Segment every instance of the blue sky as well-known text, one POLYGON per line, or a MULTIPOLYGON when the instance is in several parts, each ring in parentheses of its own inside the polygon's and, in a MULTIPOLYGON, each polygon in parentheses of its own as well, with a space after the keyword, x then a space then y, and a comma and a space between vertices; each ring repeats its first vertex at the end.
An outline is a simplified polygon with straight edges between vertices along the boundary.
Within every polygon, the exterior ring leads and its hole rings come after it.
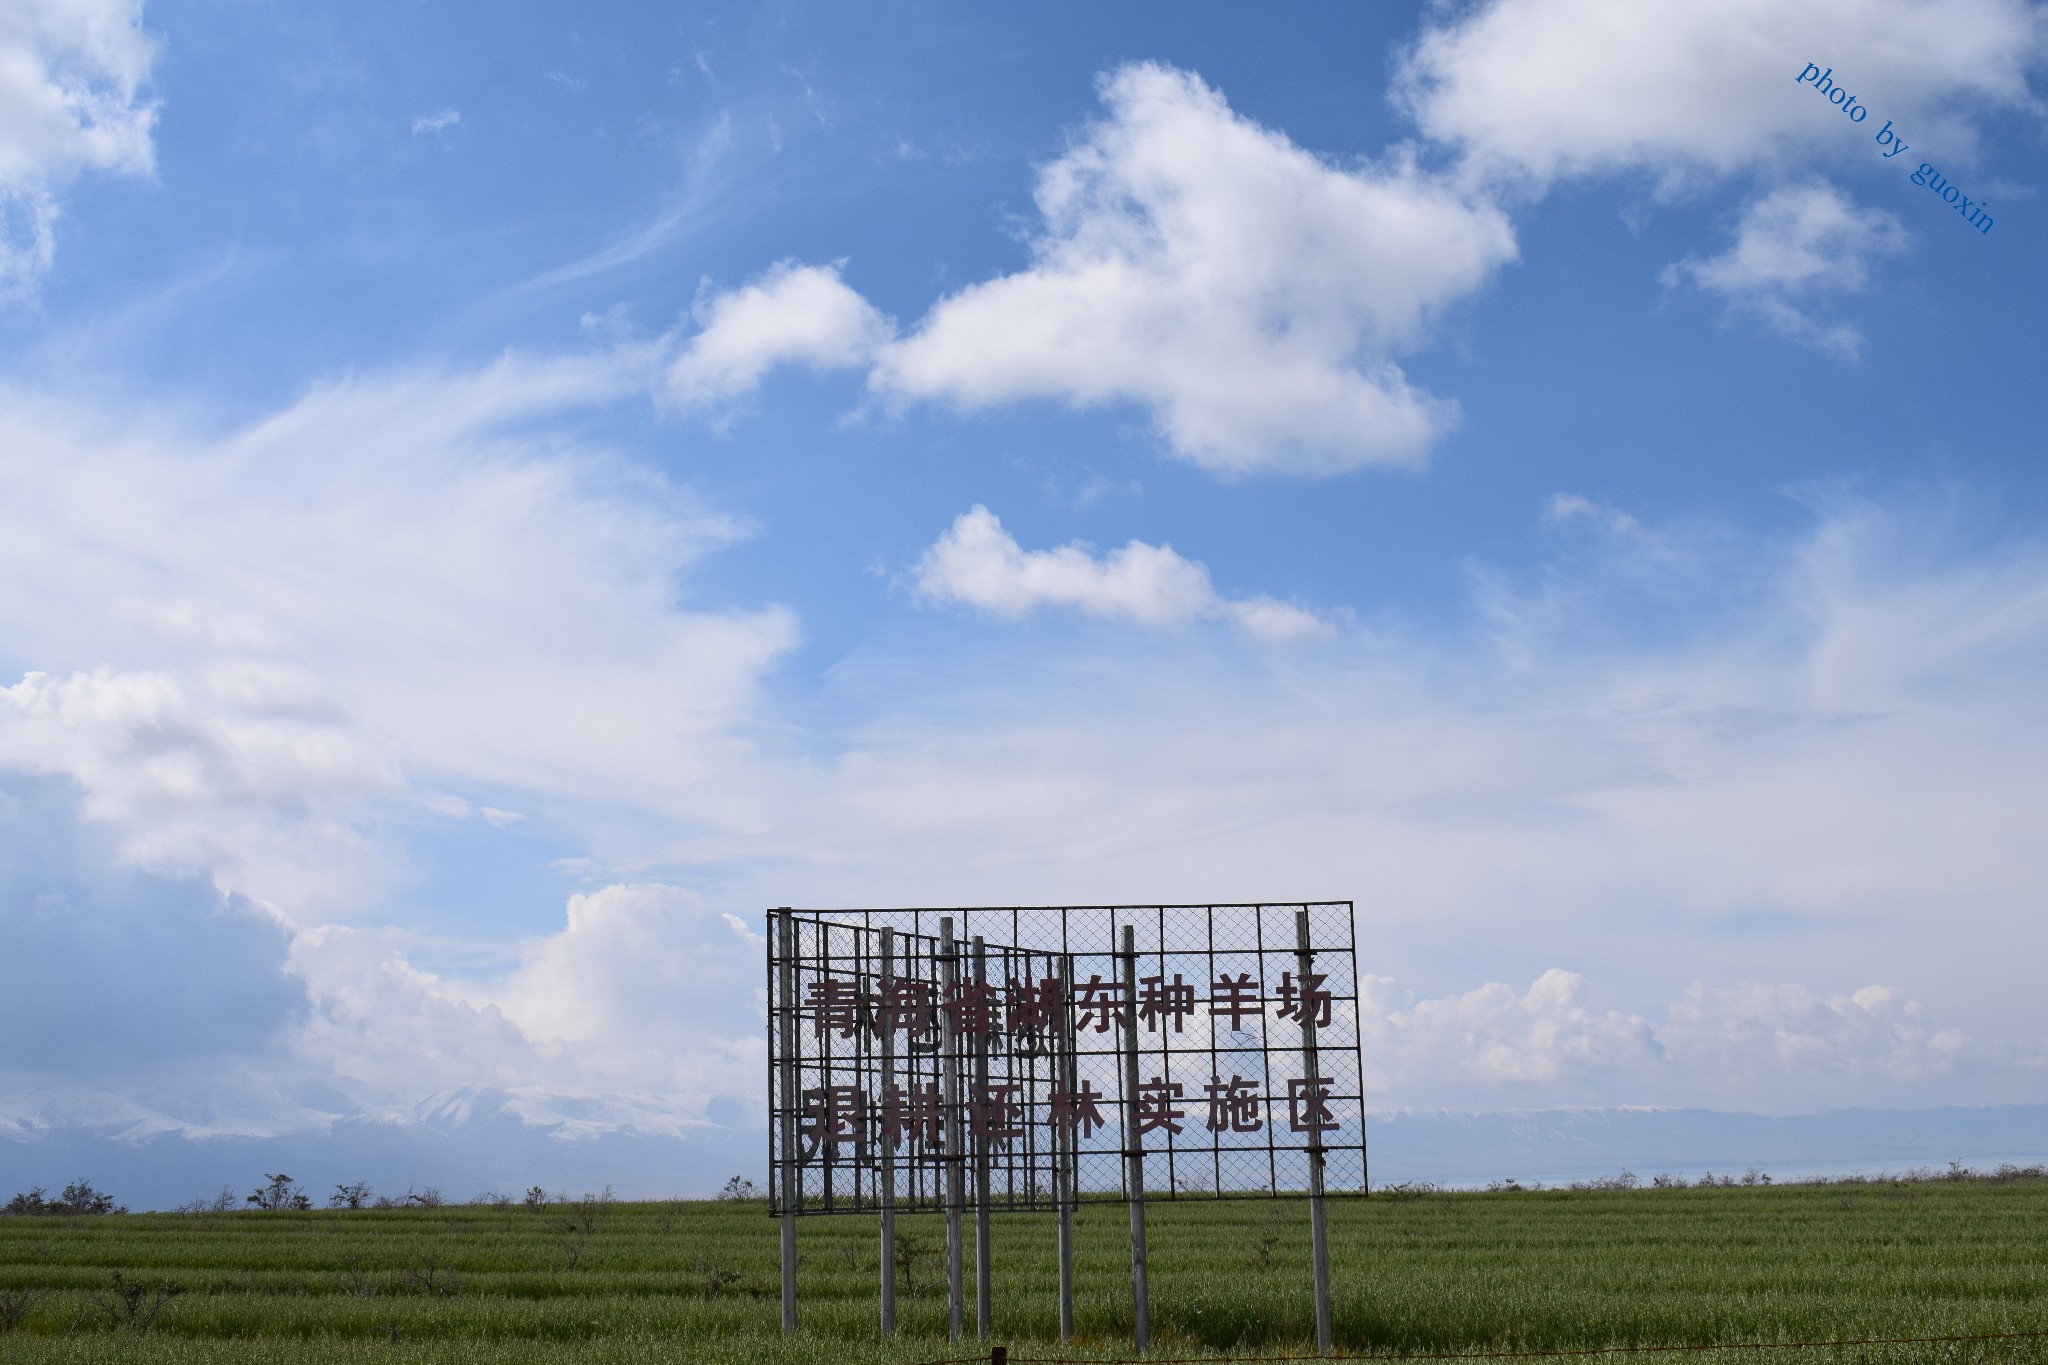
POLYGON ((4 0, 0 31, 0 943, 51 965, 11 1009, 97 1024, 10 1030, 0 1120, 24 1132, 112 1105, 172 1130, 276 1133, 405 1108, 464 1085, 637 1101, 653 1130, 759 1103, 758 921, 764 905, 1355 898, 1375 1105, 1657 1103, 1768 1110, 2048 1100, 2048 1013, 2040 1006, 2048 628, 2042 8, 2021 1, 1487 0, 1456 6, 305 6, 4 0), (1983 234, 1910 176, 1924 159, 1996 218, 1983 234), (1857 123, 1799 75, 1827 66, 1871 112, 1857 123), (147 961, 192 989, 138 987, 147 961))

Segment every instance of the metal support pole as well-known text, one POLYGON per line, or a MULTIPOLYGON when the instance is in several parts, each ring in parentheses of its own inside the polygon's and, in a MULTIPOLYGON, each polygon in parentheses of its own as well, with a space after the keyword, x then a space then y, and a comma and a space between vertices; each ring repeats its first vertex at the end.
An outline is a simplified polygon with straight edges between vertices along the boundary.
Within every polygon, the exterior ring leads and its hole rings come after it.
MULTIPOLYGON (((947 1208, 947 1264, 949 1299, 949 1339, 958 1341, 963 1334, 964 1307, 963 1216, 964 1192, 958 1040, 948 1010, 940 1010, 947 1208)), ((959 964, 951 917, 940 918, 940 948, 943 996, 948 1001, 956 997, 959 981, 959 964)))
MULTIPOLYGON (((880 1329, 882 1337, 892 1336, 896 1330, 895 1243, 895 1174, 891 1136, 884 1130, 880 1134, 880 1329)), ((893 1038, 894 1029, 883 1027, 879 1030, 882 1074, 882 1094, 885 1098, 896 1083, 893 1038)), ((895 977, 894 930, 885 926, 880 932, 881 979, 887 981, 895 977)))
MULTIPOLYGON (((1055 1168, 1058 1227, 1059 1331, 1062 1344, 1070 1343, 1074 1332, 1073 1221, 1077 1197, 1078 1127, 1070 1125, 1055 1130, 1056 1160, 1055 1168)), ((1064 954, 1059 969, 1061 1008, 1057 1034, 1059 1087, 1071 1096, 1078 1087, 1073 1014, 1073 960, 1064 954)))
MULTIPOLYGON (((1325 1200, 1325 1157, 1320 1129, 1311 1129, 1308 1145, 1309 1195, 1318 1355, 1331 1355, 1333 1336, 1325 1200)), ((1302 1002, 1303 1058, 1306 1078, 1319 1077, 1315 1010, 1309 1008, 1308 989, 1313 960, 1310 938, 1309 911, 1305 908, 1296 913, 1298 999, 1302 1002)))
POLYGON ((1144 1158, 1142 1139, 1138 1130, 1138 1010, 1136 953, 1133 926, 1123 926, 1121 952, 1125 1001, 1124 1030, 1125 1111, 1123 1117, 1127 1159, 1132 1265, 1134 1342, 1140 1353, 1149 1349, 1149 1291, 1146 1242, 1144 1158))
POLYGON ((801 1106, 798 1092, 796 974, 795 969, 796 927, 788 906, 774 912, 779 955, 778 988, 778 1020, 781 1036, 780 1153, 781 1213, 780 1227, 782 1324, 785 1334, 793 1334, 797 1328, 796 1265, 796 1209, 801 1193, 797 1154, 797 1127, 801 1106))
MULTIPOLYGON (((992 1283, 990 1209, 990 1146, 987 1135, 976 1136, 974 1144, 976 1217, 976 1309, 978 1338, 986 1342, 992 1330, 992 1283)), ((988 1035, 983 1033, 976 1036, 975 1087, 973 1102, 977 1105, 984 1103, 989 1082, 988 1035)), ((986 951, 983 936, 975 935, 972 939, 973 974, 976 986, 986 986, 986 951)))

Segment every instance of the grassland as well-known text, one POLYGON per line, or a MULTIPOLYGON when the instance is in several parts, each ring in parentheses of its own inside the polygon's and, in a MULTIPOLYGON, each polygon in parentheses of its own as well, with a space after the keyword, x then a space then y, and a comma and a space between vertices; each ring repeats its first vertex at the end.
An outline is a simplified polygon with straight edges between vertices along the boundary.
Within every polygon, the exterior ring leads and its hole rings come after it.
MULTIPOLYGON (((877 1342, 875 1222, 855 1217, 805 1219, 800 1230, 801 1335, 787 1342, 779 1334, 776 1227, 758 1204, 582 1202, 550 1206, 0 1218, 0 1315, 27 1304, 0 1340, 0 1360, 32 1362, 499 1362, 559 1365, 626 1361, 911 1362, 969 1355, 946 1341, 942 1223, 902 1219, 915 1251, 898 1340, 877 1342), (137 1330, 161 1288, 176 1285, 145 1330, 137 1330)), ((2027 1332, 2048 1329, 2048 1180, 1979 1180, 1849 1186, 1460 1193, 1337 1203, 1331 1220, 1337 1338, 1346 1352, 1465 1352, 2027 1332)), ((1157 1205, 1150 1215, 1156 1355, 1299 1351, 1311 1333, 1307 1221, 1297 1202, 1157 1205)), ((996 1338, 1021 1356, 1057 1355, 1052 1222, 1016 1215, 995 1219, 996 1338)), ((1093 1206, 1079 1215, 1078 1355, 1129 1355, 1127 1217, 1120 1206, 1093 1206)), ((2048 1360, 2048 1339, 1812 1351, 1707 1351, 1684 1360, 1877 1361, 2048 1360)))

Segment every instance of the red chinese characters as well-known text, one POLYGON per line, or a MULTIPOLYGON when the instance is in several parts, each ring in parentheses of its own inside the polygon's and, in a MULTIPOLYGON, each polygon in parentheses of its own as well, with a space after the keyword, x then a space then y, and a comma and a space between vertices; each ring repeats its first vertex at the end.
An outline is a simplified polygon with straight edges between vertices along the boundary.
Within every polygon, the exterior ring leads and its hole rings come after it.
POLYGON ((1234 1073, 1227 1083, 1217 1076, 1204 1088, 1208 1103, 1208 1114, 1204 1125, 1210 1132, 1258 1132, 1263 1126, 1260 1110, 1260 1097, 1253 1082, 1234 1073))
POLYGON ((1160 1031, 1162 1021, 1170 1020, 1174 1033, 1183 1032, 1185 1019, 1196 1010, 1194 989, 1185 983, 1182 974, 1175 972, 1169 984, 1163 975, 1140 978, 1139 1017, 1142 1024, 1153 1031, 1160 1031))
POLYGON ((1097 1102, 1104 1097, 1085 1079, 1078 1082, 1078 1088, 1071 1091, 1055 1087, 1050 1093, 1048 1123, 1054 1128, 1076 1133, 1083 1138, 1092 1136, 1096 1128, 1107 1124, 1097 1102))
POLYGON ((1174 1107, 1174 1102, 1182 1098, 1185 1090, 1181 1084, 1156 1076, 1137 1086, 1135 1109, 1135 1133, 1141 1137, 1148 1132, 1163 1129, 1174 1135, 1182 1133, 1185 1127, 1177 1121, 1186 1118, 1185 1111, 1174 1107))
MULTIPOLYGON (((1123 983, 1095 974, 1073 984, 1070 1000, 1058 978, 1009 979, 1000 991, 984 982, 962 981, 942 996, 929 981, 883 977, 872 994, 863 992, 855 982, 827 976, 805 986, 805 1002, 815 1036, 853 1040, 865 1030, 876 1036, 903 1035, 914 1044, 935 1040, 942 1019, 955 1037, 976 1038, 1005 1034, 1050 1038, 1059 1033, 1063 1011, 1071 1009, 1074 1032, 1105 1034, 1123 1025, 1128 1013, 1123 983)), ((1138 979, 1135 1022, 1145 1031, 1183 1033, 1200 1007, 1196 988, 1180 973, 1162 973, 1138 979)), ((1264 986, 1248 972, 1219 973, 1208 988, 1207 1011, 1216 1024, 1241 1035, 1267 1016, 1264 986)), ((1274 1017, 1324 1029, 1332 1025, 1334 1000, 1326 974, 1283 971, 1274 998, 1279 1003, 1274 1017)))
POLYGON ((1332 1020, 1332 996, 1325 986, 1327 975, 1317 973, 1305 973, 1298 987, 1293 972, 1283 972, 1278 997, 1282 1003, 1277 1017, 1299 1020, 1305 1026, 1312 1017, 1316 1028, 1328 1027, 1332 1020))
POLYGON ((917 1144, 929 1151, 937 1151, 942 1137, 942 1105, 939 1085, 935 1082, 923 1085, 891 1085, 884 1088, 882 1104, 883 1138, 893 1151, 900 1149, 905 1142, 917 1144))

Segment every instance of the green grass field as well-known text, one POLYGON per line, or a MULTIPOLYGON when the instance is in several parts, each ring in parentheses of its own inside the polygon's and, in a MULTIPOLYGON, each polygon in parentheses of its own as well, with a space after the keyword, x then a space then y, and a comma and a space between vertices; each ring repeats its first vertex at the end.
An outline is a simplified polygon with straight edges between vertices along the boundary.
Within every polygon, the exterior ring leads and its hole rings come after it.
MULTIPOLYGON (((758 1204, 581 1202, 545 1208, 467 1206, 379 1211, 0 1217, 0 1316, 2 1361, 300 1362, 931 1361, 973 1353, 946 1341, 942 1222, 923 1217, 899 1222, 918 1247, 897 1341, 876 1341, 876 1222, 862 1217, 807 1218, 800 1226, 801 1335, 786 1343, 779 1330, 776 1227, 758 1204), (135 1329, 164 1285, 178 1286, 143 1332, 135 1329)), ((1331 1219, 1337 1337, 1344 1352, 1457 1352, 1975 1334, 2048 1330, 2048 1180, 1975 1180, 1845 1186, 1441 1194, 1335 1202, 1331 1219)), ((1306 1210, 1298 1202, 1155 1205, 1150 1214, 1156 1356, 1301 1351, 1312 1333, 1306 1210)), ((1057 1347, 1053 1221, 1034 1215, 995 1219, 995 1337, 1023 1357, 1062 1354, 1057 1347)), ((1080 1213, 1077 1356, 1130 1355, 1127 1213, 1104 1204, 1080 1213)), ((1683 1360, 1874 1361, 2048 1360, 2044 1340, 1794 1351, 1707 1351, 1683 1360)))

